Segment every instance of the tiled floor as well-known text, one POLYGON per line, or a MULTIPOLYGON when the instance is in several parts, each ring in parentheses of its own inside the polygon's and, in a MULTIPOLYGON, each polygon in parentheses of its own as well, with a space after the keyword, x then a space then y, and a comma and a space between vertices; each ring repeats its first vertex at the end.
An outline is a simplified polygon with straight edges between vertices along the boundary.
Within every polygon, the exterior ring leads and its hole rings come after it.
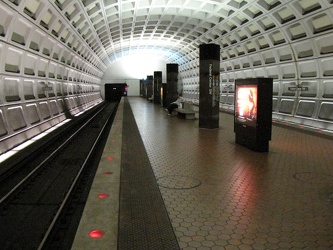
POLYGON ((184 250, 197 249, 333 249, 333 140, 307 134, 273 125, 272 139, 268 153, 256 153, 234 143, 233 116, 220 112, 220 129, 199 129, 197 120, 186 120, 168 116, 164 109, 141 98, 130 97, 130 102, 143 141, 180 246, 184 250))

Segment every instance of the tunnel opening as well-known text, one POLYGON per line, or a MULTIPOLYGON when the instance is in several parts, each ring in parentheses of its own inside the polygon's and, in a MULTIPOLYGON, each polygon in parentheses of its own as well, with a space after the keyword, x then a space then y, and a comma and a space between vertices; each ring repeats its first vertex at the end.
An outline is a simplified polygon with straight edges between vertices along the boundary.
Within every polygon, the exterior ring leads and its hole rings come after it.
POLYGON ((128 85, 125 83, 109 83, 105 84, 105 100, 108 101, 120 101, 121 97, 123 96, 127 96, 128 85))

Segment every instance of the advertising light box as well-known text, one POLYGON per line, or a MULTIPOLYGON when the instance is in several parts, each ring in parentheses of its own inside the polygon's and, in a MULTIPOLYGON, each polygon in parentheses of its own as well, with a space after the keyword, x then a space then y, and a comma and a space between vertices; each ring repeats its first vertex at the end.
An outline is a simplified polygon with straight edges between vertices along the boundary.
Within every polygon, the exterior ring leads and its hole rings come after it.
POLYGON ((272 114, 272 104, 273 78, 251 78, 249 79, 236 79, 235 84, 234 118, 234 130, 236 134, 236 143, 237 143, 255 151, 267 152, 269 141, 271 138, 272 114))
POLYGON ((235 99, 237 100, 235 104, 235 118, 237 122, 250 126, 255 127, 257 123, 257 86, 255 85, 244 85, 242 86, 236 86, 236 94, 235 99))

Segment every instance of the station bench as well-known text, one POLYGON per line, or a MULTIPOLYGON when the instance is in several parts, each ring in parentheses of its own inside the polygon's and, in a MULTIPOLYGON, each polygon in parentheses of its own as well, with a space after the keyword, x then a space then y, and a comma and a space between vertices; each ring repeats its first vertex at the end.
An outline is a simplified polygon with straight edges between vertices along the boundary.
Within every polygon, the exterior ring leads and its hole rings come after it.
POLYGON ((191 119, 195 119, 195 115, 196 111, 194 111, 193 107, 193 103, 185 102, 183 103, 182 104, 182 108, 176 108, 175 110, 178 114, 178 116, 189 120, 191 119))

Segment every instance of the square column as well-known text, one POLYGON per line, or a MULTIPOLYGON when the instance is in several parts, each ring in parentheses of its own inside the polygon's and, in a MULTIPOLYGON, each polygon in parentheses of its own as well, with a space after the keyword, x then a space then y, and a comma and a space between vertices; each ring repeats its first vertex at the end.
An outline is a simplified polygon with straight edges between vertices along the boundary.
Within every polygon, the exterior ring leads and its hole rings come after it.
POLYGON ((219 127, 219 108, 220 86, 220 46, 215 44, 201 44, 199 50, 200 48, 200 54, 199 58, 200 62, 199 69, 200 67, 199 90, 200 90, 199 97, 199 127, 211 129, 219 127))
POLYGON ((170 103, 175 101, 178 97, 178 90, 177 92, 178 84, 178 64, 167 64, 166 67, 166 71, 167 75, 166 80, 167 80, 166 87, 166 106, 170 105, 170 103))
POLYGON ((152 75, 148 75, 146 81, 146 96, 147 100, 153 97, 153 77, 152 75))
POLYGON ((140 96, 144 98, 146 98, 146 81, 143 79, 141 79, 140 82, 140 96))
POLYGON ((162 79, 162 71, 154 71, 154 103, 156 104, 160 104, 161 102, 161 95, 162 79))

